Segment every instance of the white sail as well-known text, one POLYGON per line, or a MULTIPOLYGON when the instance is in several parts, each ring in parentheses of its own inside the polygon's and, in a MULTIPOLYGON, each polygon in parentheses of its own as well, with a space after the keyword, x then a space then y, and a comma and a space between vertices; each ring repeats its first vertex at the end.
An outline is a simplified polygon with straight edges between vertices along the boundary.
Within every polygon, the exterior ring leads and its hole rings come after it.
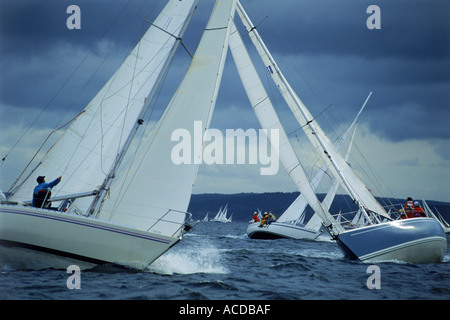
POLYGON ((109 198, 105 200, 99 218, 127 224, 137 228, 167 235, 172 235, 179 225, 173 222, 183 222, 190 199, 191 193, 198 169, 198 164, 175 164, 172 160, 172 150, 176 143, 171 141, 172 133, 178 129, 185 129, 194 137, 195 123, 203 124, 200 134, 208 129, 215 104, 228 47, 228 27, 234 12, 234 0, 217 1, 198 47, 185 76, 162 116, 145 141, 139 148, 133 162, 123 169, 121 176, 111 189, 109 198))
POLYGON ((273 80, 299 122, 306 125, 301 125, 304 131, 319 154, 321 154, 325 162, 333 164, 330 167, 331 171, 353 199, 358 202, 360 206, 379 214, 387 218, 390 218, 384 209, 378 202, 338 152, 323 131, 315 122, 313 117, 293 90, 284 77, 264 43, 239 2, 237 2, 237 10, 242 21, 249 33, 251 39, 265 65, 268 69, 273 80))
MULTIPOLYGON (((352 148, 355 135, 357 127, 357 124, 359 117, 364 109, 370 96, 371 96, 372 92, 371 92, 365 101, 363 105, 355 118, 341 139, 336 149, 339 150, 343 144, 349 134, 353 131, 345 156, 345 161, 347 161, 349 157, 352 148)), ((324 199, 322 203, 326 208, 330 209, 332 203, 335 197, 337 190, 339 186, 337 179, 334 179, 331 186, 324 199)), ((305 226, 305 227, 313 229, 319 228, 322 224, 320 217, 316 214, 314 214, 305 226)))
POLYGON ((218 222, 231 222, 231 220, 227 218, 228 206, 228 204, 226 204, 224 208, 220 207, 219 211, 213 219, 211 219, 211 221, 218 222))
MULTIPOLYGON (((273 134, 268 136, 272 144, 279 142, 279 154, 280 160, 293 182, 295 183, 307 201, 313 209, 323 220, 328 225, 337 225, 337 223, 328 211, 317 198, 315 191, 311 185, 293 149, 278 117, 253 65, 240 36, 233 23, 230 38, 230 48, 242 82, 253 109, 263 129, 277 130, 279 134, 279 141, 272 141, 273 134)), ((273 148, 271 152, 276 152, 273 148)))
MULTIPOLYGON (((41 175, 47 177, 47 181, 62 176, 62 182, 53 189, 53 196, 80 193, 95 190, 102 184, 124 144, 141 111, 150 101, 158 83, 162 78, 160 74, 163 68, 170 60, 174 46, 179 43, 176 38, 181 37, 188 19, 191 15, 197 0, 177 1, 173 0, 168 3, 142 38, 115 73, 65 132, 59 140, 46 155, 34 172, 28 177, 14 193, 10 200, 17 201, 31 200, 36 177, 41 175)), ((77 200, 77 207, 85 211, 92 201, 92 197, 77 200)))

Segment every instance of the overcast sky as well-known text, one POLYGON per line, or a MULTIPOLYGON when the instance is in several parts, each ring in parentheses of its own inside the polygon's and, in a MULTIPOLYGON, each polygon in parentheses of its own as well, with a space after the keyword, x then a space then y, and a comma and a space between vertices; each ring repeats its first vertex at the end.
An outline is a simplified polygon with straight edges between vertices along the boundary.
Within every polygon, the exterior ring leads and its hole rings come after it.
MULTIPOLYGON (((244 6, 272 53, 296 91, 315 116, 326 110, 317 120, 335 120, 337 129, 350 123, 369 93, 373 94, 361 118, 357 133, 355 153, 362 153, 370 169, 396 198, 419 197, 418 189, 427 199, 449 201, 450 173, 449 125, 450 115, 450 42, 449 1, 403 0, 376 1, 354 0, 241 0, 244 6), (371 15, 365 12, 373 3, 381 9, 381 29, 367 29, 366 22, 371 15)), ((148 27, 144 20, 153 20, 166 1, 151 0, 75 0, 22 0, 14 1, 0 0, 0 123, 1 129, 0 158, 7 156, 0 166, 0 188, 6 191, 48 134, 80 112, 112 74, 137 41, 143 29, 148 27), (69 30, 66 26, 67 6, 77 4, 81 10, 81 30, 69 30)), ((295 186, 282 169, 277 176, 260 176, 258 165, 202 165, 194 192, 232 193, 237 192, 296 191, 295 186)), ((221 129, 260 128, 243 89, 229 53, 211 128, 221 129)), ((202 0, 184 39, 189 51, 194 52, 213 5, 213 0, 202 0)), ((180 48, 166 82, 176 86, 189 62, 189 56, 180 48)), ((293 120, 287 109, 281 109, 281 98, 272 98, 282 119, 293 120)), ((160 101, 169 100, 172 90, 161 91, 160 101)), ((289 123, 286 131, 297 130, 296 124, 289 123)), ((268 83, 262 70, 262 79, 268 83)), ((268 86, 267 91, 276 91, 268 86)))

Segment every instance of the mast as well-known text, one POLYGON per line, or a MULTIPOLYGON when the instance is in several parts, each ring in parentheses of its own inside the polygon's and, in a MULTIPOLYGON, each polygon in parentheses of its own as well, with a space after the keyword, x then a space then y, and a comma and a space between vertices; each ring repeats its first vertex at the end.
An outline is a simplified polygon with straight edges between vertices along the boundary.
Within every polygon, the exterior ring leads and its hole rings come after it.
MULTIPOLYGON (((190 11, 179 32, 178 36, 173 34, 154 24, 151 24, 151 29, 153 27, 160 30, 174 38, 175 42, 172 47, 156 80, 144 103, 135 123, 126 140, 121 150, 118 154, 110 171, 99 189, 99 192, 94 199, 88 211, 88 215, 93 216, 97 216, 99 210, 110 188, 116 173, 132 142, 136 134, 140 127, 144 122, 143 118, 147 112, 151 102, 154 97, 167 73, 177 49, 188 26, 197 7, 199 0, 195 0, 190 11)), ((137 55, 135 59, 139 59, 139 55, 137 55)), ((130 81, 132 84, 134 79, 130 81)))
POLYGON ((251 39, 257 50, 261 58, 271 74, 272 78, 294 114, 299 122, 305 121, 307 125, 301 126, 312 143, 317 149, 326 163, 332 164, 331 171, 353 199, 362 209, 372 211, 385 217, 390 219, 383 207, 378 202, 337 151, 334 146, 314 120, 310 113, 291 87, 268 50, 255 27, 252 23, 239 1, 237 1, 237 10, 240 17, 249 32, 251 39), (311 130, 308 133, 307 129, 311 130))

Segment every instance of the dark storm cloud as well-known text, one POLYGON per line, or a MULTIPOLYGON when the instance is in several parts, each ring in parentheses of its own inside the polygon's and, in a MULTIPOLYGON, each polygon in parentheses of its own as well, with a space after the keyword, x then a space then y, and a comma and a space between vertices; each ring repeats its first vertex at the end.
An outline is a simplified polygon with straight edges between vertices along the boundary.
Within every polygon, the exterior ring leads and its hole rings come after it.
POLYGON ((300 72, 309 76, 319 90, 326 93, 332 103, 336 103, 342 114, 353 114, 356 106, 361 103, 369 91, 375 92, 361 120, 369 125, 372 131, 389 140, 394 141, 435 138, 448 139, 450 135, 445 123, 449 121, 450 86, 450 23, 447 16, 450 11, 450 2, 441 0, 437 1, 412 1, 408 0, 384 1, 320 1, 306 0, 302 1, 264 2, 248 0, 250 7, 247 11, 260 31, 263 37, 270 38, 269 48, 277 57, 296 57, 295 63, 300 72), (366 21, 370 14, 366 13, 367 6, 377 4, 381 10, 381 30, 369 30, 366 26, 366 21), (405 129, 405 122, 422 129, 405 129))
MULTIPOLYGON (((330 101, 320 105, 316 112, 330 103, 336 104, 345 119, 349 120, 370 90, 375 92, 361 121, 367 122, 373 131, 390 140, 397 141, 414 138, 449 138, 450 134, 444 124, 448 116, 450 71, 449 56, 449 24, 447 15, 450 10, 450 2, 442 0, 437 1, 385 0, 381 1, 319 0, 285 0, 281 1, 241 0, 271 50, 283 67, 283 57, 289 56, 299 70, 311 79, 318 91, 325 92, 330 101), (375 3, 381 7, 381 30, 370 30, 366 27, 367 7, 375 3), (396 125, 407 116, 416 121, 421 121, 426 129, 421 133, 402 130, 396 125)), ((93 53, 81 74, 86 74, 108 55, 113 67, 136 42, 146 19, 153 20, 165 1, 92 1, 84 0, 4 1, 0 2, 0 55, 2 59, 0 103, 37 108, 42 107, 93 47, 93 53), (82 29, 75 31, 66 29, 67 7, 76 3, 82 10, 82 29), (108 43, 114 43, 116 49, 111 52, 108 43)), ((230 104, 248 109, 248 102, 236 77, 236 72, 230 55, 220 93, 219 106, 230 104)), ((203 27, 207 20, 214 1, 202 1, 185 38, 186 44, 193 53, 200 37, 199 32, 189 33, 203 27)), ((84 101, 88 101, 110 75, 111 70, 98 73, 98 81, 88 87, 84 101)), ((67 95, 80 91, 87 79, 81 76, 71 83, 67 95)), ((290 73, 289 66, 283 70, 290 73)))
POLYGON ((290 6, 283 6, 281 2, 268 1, 261 5, 261 1, 248 1, 252 9, 247 11, 256 13, 253 18, 255 23, 262 22, 258 27, 268 33, 279 33, 280 37, 273 37, 271 42, 274 51, 284 51, 287 41, 294 52, 316 54, 331 53, 337 55, 352 54, 368 58, 387 57, 407 57, 416 59, 429 58, 448 58, 450 51, 450 45, 447 40, 450 35, 448 16, 450 9, 450 2, 442 0, 436 1, 409 0, 367 1, 304 0, 302 1, 288 1, 290 6), (381 10, 381 30, 369 30, 366 26, 366 20, 371 15, 365 12, 370 4, 377 4, 381 10), (267 24, 264 20, 267 15, 267 24))
MULTIPOLYGON (((99 73, 100 84, 105 82, 117 65, 106 71, 95 71, 97 67, 104 59, 118 64, 137 42, 140 36, 150 25, 144 20, 153 21, 167 1, 133 0, 132 1, 80 0, 75 2, 67 0, 56 0, 34 1, 30 0, 12 1, 2 0, 0 4, 0 56, 2 60, 0 80, 0 102, 11 105, 16 104, 27 107, 41 108, 45 102, 51 99, 53 93, 67 80, 83 60, 82 69, 76 73, 86 75, 95 72, 99 73), (70 4, 77 4, 81 10, 81 30, 69 30, 65 24, 70 15, 65 11, 70 4), (24 88, 28 92, 27 96, 20 93, 24 88), (101 72, 106 73, 102 78, 101 72)), ((191 25, 206 23, 212 2, 208 0, 195 15, 191 25)), ((68 94, 79 91, 87 79, 82 76, 79 80, 74 79, 68 86, 72 87, 68 94)), ((200 36, 187 36, 185 43, 193 52, 200 36)), ((90 95, 96 94, 93 90, 90 95)))

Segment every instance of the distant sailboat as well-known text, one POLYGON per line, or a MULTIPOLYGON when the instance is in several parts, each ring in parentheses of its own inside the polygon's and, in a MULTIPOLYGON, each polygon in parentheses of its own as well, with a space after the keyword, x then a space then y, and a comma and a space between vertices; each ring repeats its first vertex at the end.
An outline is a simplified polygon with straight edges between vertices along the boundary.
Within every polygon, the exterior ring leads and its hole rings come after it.
MULTIPOLYGON (((370 262, 393 259, 413 263, 419 263, 442 262, 447 246, 445 234, 441 226, 435 219, 425 218, 417 218, 394 221, 379 203, 337 150, 319 126, 303 103, 286 80, 239 1, 237 1, 237 11, 253 43, 270 75, 298 122, 303 124, 302 129, 335 178, 358 206, 361 213, 365 220, 363 227, 347 230, 330 214, 327 207, 318 200, 314 190, 301 164, 291 149, 289 140, 280 141, 280 160, 291 178, 316 214, 322 219, 326 228, 347 258, 370 262)), ((273 108, 267 105, 262 107, 265 97, 256 95, 255 103, 251 102, 255 112, 263 128, 277 128, 282 132, 283 128, 277 123, 273 108)))
POLYGON ((226 204, 224 208, 220 207, 215 217, 210 220, 210 221, 214 222, 218 222, 227 223, 232 221, 231 217, 229 218, 227 218, 228 210, 228 204, 226 204))
POLYGON ((116 72, 29 175, 8 192, 0 207, 0 261, 16 268, 65 268, 74 263, 84 269, 105 263, 112 263, 140 269, 144 268, 182 239, 185 230, 190 228, 190 214, 186 212, 199 165, 175 165, 171 160, 170 137, 176 128, 191 128, 196 120, 208 128, 214 108, 228 47, 229 25, 234 13, 234 0, 226 0, 217 2, 184 78, 162 116, 132 156, 130 147, 136 132, 142 130, 143 117, 164 76, 197 5, 197 0, 170 0, 134 49, 116 72), (52 201, 61 203, 60 208, 67 212, 30 207, 36 177, 40 175, 50 177, 64 176, 62 182, 54 188, 52 201))

